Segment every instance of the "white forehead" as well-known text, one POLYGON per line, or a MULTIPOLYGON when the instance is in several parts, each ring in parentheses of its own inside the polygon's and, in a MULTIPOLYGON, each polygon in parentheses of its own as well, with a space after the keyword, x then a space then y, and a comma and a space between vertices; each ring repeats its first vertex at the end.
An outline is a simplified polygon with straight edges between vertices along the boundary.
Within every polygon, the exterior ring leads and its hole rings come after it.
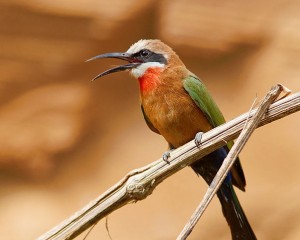
POLYGON ((142 39, 132 45, 127 51, 127 53, 133 54, 138 52, 143 49, 147 49, 156 53, 162 54, 167 60, 169 59, 169 55, 172 51, 171 48, 170 48, 159 40, 157 39, 142 39))
POLYGON ((132 45, 127 51, 127 53, 136 53, 143 49, 147 48, 148 47, 149 47, 151 40, 147 40, 141 39, 143 40, 140 40, 132 45))

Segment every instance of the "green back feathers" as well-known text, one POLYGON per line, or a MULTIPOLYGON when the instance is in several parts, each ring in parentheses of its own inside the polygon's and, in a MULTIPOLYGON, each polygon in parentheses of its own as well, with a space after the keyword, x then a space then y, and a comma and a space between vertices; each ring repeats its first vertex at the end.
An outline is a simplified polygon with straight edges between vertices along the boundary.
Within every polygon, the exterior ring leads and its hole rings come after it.
MULTIPOLYGON (((226 122, 223 115, 214 101, 203 83, 195 75, 190 75, 184 79, 183 84, 184 88, 197 105, 206 116, 209 121, 214 128, 226 122)), ((233 178, 232 177, 233 184, 245 192, 245 187, 246 183, 244 175, 241 164, 238 157, 231 170, 233 178)), ((227 143, 226 151, 229 151, 232 147, 235 142, 231 141, 227 143)))
MULTIPOLYGON (((184 88, 188 93, 194 101, 198 107, 202 110, 213 127, 216 127, 224 123, 225 123, 225 119, 222 113, 213 99, 204 84, 196 76, 190 75, 184 79, 183 84, 184 88)), ((227 143, 227 145, 230 150, 233 145, 233 141, 227 143)))
POLYGON ((205 86, 199 79, 194 76, 190 75, 190 76, 186 77, 183 82, 183 85, 185 89, 197 105, 203 112, 206 116, 213 127, 215 127, 225 123, 225 120, 222 113, 221 112, 213 99, 209 93, 205 86))

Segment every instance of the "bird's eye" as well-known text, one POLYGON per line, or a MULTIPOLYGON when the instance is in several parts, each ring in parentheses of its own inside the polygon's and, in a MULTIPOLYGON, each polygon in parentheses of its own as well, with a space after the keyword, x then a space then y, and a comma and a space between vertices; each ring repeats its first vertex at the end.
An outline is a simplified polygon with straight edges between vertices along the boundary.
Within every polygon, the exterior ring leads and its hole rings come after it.
POLYGON ((150 51, 146 49, 145 49, 141 51, 140 54, 142 57, 148 57, 150 55, 150 51))

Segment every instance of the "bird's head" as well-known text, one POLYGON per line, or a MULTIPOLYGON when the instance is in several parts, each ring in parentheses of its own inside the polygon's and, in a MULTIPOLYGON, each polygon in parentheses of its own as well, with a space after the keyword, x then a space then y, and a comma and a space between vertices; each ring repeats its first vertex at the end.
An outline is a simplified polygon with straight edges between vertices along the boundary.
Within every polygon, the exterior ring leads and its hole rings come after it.
POLYGON ((158 78, 158 76, 167 69, 178 66, 184 66, 183 64, 177 55, 170 47, 159 40, 140 40, 132 45, 126 52, 118 52, 102 54, 94 57, 86 61, 89 61, 102 58, 115 58, 127 61, 127 64, 118 66, 105 71, 95 77, 93 80, 95 80, 108 74, 121 71, 129 70, 134 77, 138 79, 142 79, 146 75, 150 73, 152 78, 158 78))

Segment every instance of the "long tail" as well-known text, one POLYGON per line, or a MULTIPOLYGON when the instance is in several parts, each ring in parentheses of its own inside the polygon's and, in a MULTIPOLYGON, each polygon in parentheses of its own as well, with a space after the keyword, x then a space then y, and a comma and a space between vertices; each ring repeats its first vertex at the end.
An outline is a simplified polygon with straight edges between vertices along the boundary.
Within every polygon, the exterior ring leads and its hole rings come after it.
POLYGON ((231 182, 225 181, 221 186, 217 194, 222 206, 223 215, 224 215, 231 230, 232 240, 256 240, 256 237, 252 229, 242 208, 237 197, 232 185, 231 182))
MULTIPOLYGON (((235 192, 233 187, 231 178, 231 174, 229 174, 221 186, 217 193, 217 195, 221 203, 222 207, 223 214, 231 230, 232 240, 255 240, 257 239, 251 227, 241 206, 235 192)), ((208 155, 202 159, 196 162, 191 166, 196 173, 202 176, 207 183, 210 184, 217 172, 227 154, 227 152, 222 148, 208 155)))

